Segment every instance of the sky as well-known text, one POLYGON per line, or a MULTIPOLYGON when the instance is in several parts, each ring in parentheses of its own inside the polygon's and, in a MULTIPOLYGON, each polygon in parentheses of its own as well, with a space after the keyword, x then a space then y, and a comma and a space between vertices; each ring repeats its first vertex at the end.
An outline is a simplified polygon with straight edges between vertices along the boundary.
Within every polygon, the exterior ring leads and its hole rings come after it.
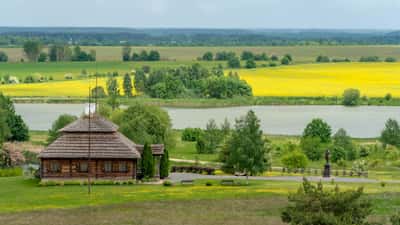
POLYGON ((121 27, 152 28, 279 28, 336 29, 400 29, 400 0, 2 0, 0 6, 0 26, 66 26, 121 27))

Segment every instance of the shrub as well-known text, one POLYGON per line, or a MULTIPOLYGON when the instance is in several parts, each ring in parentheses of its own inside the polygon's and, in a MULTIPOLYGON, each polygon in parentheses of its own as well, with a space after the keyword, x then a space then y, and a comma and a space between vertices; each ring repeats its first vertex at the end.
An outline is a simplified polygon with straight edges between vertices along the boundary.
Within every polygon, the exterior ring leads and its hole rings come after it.
POLYGON ((392 98, 392 97, 391 93, 387 93, 384 97, 384 98, 386 101, 390 101, 392 98))
POLYGON ((299 168, 303 169, 307 167, 308 162, 307 157, 303 152, 299 151, 293 151, 295 152, 291 152, 284 155, 281 160, 285 167, 289 169, 295 169, 299 168))
POLYGON ((327 56, 320 55, 316 58, 316 62, 321 63, 325 63, 330 62, 330 58, 327 56))
POLYGON ((343 148, 343 147, 338 146, 334 146, 331 152, 331 158, 332 162, 336 163, 341 160, 344 160, 346 157, 346 153, 344 149, 343 148))
POLYGON ((303 184, 298 191, 289 195, 289 205, 282 211, 281 218, 283 222, 293 225, 318 224, 333 225, 341 225, 350 224, 359 225, 366 224, 367 217, 372 211, 372 204, 363 197, 363 189, 340 191, 338 186, 334 189, 324 189, 321 182, 316 185, 314 185, 305 179, 304 180, 303 184))
POLYGON ((303 151, 307 156, 308 158, 309 159, 313 161, 317 161, 321 159, 324 151, 323 148, 321 141, 319 137, 303 137, 301 140, 301 144, 300 144, 303 151))
POLYGON ((181 138, 182 141, 188 141, 193 142, 198 140, 200 136, 203 132, 202 129, 198 128, 185 128, 182 133, 181 138))
POLYGON ((173 183, 171 181, 167 180, 163 182, 163 186, 169 187, 173 185, 173 183))
POLYGON ((18 167, 14 168, 10 168, 0 169, 0 177, 10 177, 21 176, 23 175, 23 171, 22 168, 18 167))
POLYGON ((395 62, 398 60, 396 58, 392 57, 387 57, 386 59, 385 57, 385 62, 395 62))
POLYGON ((379 62, 380 60, 381 59, 377 56, 362 56, 359 61, 362 62, 379 62))
POLYGON ((391 218, 390 220, 392 224, 393 225, 400 225, 400 212, 399 212, 395 214, 391 217, 391 218))
POLYGON ((5 52, 1 51, 0 52, 0 62, 7 62, 8 60, 8 56, 5 52))
POLYGON ((208 181, 204 184, 207 186, 213 186, 213 183, 210 181, 208 181))
POLYGON ((359 104, 360 96, 360 91, 357 89, 346 89, 343 93, 343 105, 348 106, 355 106, 359 104))

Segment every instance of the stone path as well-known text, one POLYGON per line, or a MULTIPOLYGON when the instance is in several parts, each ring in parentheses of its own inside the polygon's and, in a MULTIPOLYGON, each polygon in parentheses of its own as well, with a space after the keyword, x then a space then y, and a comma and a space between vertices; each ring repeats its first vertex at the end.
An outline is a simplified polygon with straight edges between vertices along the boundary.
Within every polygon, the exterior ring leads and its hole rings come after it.
MULTIPOLYGON (((223 175, 205 175, 190 173, 171 173, 169 179, 173 182, 179 182, 183 180, 211 179, 217 180, 224 179, 237 179, 244 180, 247 178, 243 176, 223 175)), ((306 178, 311 181, 324 181, 328 182, 332 181, 332 178, 335 182, 352 183, 379 183, 380 181, 374 179, 362 178, 337 177, 325 178, 317 176, 307 176, 306 178)), ((255 176, 253 177, 249 177, 249 180, 254 180, 277 181, 291 181, 302 182, 303 176, 273 176, 269 177, 263 176, 255 176)), ((400 183, 400 180, 393 180, 389 181, 384 182, 391 183, 400 183)))

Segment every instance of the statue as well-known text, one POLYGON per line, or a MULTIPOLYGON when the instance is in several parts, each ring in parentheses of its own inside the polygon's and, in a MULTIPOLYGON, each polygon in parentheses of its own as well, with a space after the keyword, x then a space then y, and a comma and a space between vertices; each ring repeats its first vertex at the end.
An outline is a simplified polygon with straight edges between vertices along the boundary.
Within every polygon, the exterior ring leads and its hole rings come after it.
POLYGON ((330 162, 330 151, 328 148, 325 153, 325 156, 326 164, 329 164, 330 162))
POLYGON ((325 157, 326 163, 324 167, 323 177, 329 178, 331 174, 330 167, 330 151, 328 148, 325 152, 325 157))

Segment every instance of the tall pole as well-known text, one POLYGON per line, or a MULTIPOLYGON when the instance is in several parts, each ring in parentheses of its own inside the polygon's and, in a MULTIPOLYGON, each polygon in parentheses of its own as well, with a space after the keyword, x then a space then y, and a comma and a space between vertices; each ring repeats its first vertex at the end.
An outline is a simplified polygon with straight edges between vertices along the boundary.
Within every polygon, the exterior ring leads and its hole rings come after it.
POLYGON ((88 171, 88 193, 90 196, 91 192, 91 177, 90 172, 91 172, 90 168, 91 156, 91 88, 89 83, 89 104, 88 127, 88 169, 87 167, 88 171))
POLYGON ((97 61, 95 61, 96 68, 95 79, 95 86, 96 84, 95 91, 96 89, 95 96, 95 111, 97 114, 98 106, 98 74, 97 61))

